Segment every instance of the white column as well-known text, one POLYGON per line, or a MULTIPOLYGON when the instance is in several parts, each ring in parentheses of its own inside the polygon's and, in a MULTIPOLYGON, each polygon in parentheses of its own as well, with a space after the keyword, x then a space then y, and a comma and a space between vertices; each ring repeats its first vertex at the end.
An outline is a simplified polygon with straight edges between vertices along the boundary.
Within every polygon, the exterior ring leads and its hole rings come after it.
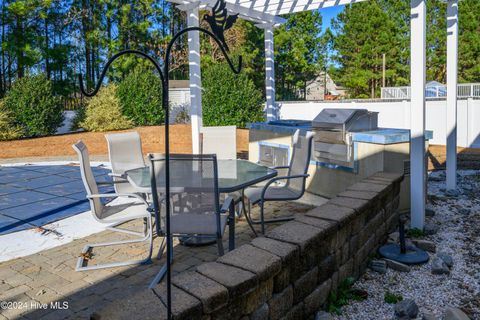
MULTIPOLYGON (((192 153, 196 154, 200 153, 200 131, 203 124, 202 117, 202 91, 200 61, 200 42, 199 31, 190 31, 188 34, 189 62, 190 95, 191 101, 191 119, 192 141, 192 153)), ((199 13, 198 6, 187 10, 187 21, 188 27, 199 27, 199 13)))
POLYGON ((458 45, 458 0, 449 0, 447 7, 447 110, 446 125, 447 137, 446 182, 446 186, 448 190, 456 189, 457 185, 456 170, 457 172, 457 87, 458 45))
POLYGON ((425 173, 426 175, 425 150, 425 93, 426 69, 426 0, 411 0, 411 148, 410 152, 411 174, 411 227, 423 230, 425 217, 426 188, 425 173))
POLYGON ((276 120, 278 116, 275 103, 275 83, 274 48, 274 32, 273 27, 274 26, 270 25, 264 28, 265 54, 265 70, 266 79, 265 77, 266 100, 266 110, 265 110, 267 121, 276 120))

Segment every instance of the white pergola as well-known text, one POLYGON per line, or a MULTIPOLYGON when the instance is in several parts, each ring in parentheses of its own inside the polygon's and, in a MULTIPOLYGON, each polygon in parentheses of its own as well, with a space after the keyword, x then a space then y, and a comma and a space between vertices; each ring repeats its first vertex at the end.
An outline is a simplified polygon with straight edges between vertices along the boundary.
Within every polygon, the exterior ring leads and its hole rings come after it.
MULTIPOLYGON (((411 143, 411 227, 423 229, 425 218, 426 186, 425 113, 426 53, 426 0, 411 0, 411 143)), ((252 21, 260 28, 264 29, 265 39, 265 62, 266 76, 265 80, 266 96, 266 107, 265 111, 267 120, 277 119, 277 111, 275 103, 274 46, 274 28, 286 21, 278 15, 293 13, 361 2, 369 0, 225 0, 229 14, 239 14, 240 18, 252 21)), ((457 95, 458 22, 458 0, 446 0, 448 6, 447 13, 447 116, 446 124, 447 128, 447 189, 456 189, 456 175, 457 163, 456 159, 457 95)), ((188 34, 189 54, 189 66, 191 101, 191 113, 193 153, 198 153, 200 144, 199 134, 202 123, 200 49, 199 32, 195 31, 188 34)), ((188 27, 199 26, 199 9, 209 9, 215 5, 216 0, 169 0, 177 5, 179 9, 187 12, 188 27)))

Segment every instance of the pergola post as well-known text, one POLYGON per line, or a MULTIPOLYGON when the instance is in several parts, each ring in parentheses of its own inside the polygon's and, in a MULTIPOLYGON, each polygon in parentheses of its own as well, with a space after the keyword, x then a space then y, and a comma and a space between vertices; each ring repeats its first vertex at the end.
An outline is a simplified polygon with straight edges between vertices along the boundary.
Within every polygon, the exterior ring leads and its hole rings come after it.
POLYGON ((411 105, 411 148, 410 152, 411 176, 411 227, 423 230, 425 217, 426 187, 425 132, 425 94, 426 72, 426 0, 411 0, 411 105))
POLYGON ((274 26, 270 24, 264 27, 265 43, 265 80, 266 102, 266 107, 265 111, 267 120, 268 121, 276 120, 278 114, 276 109, 275 100, 275 84, 274 49, 274 26))
MULTIPOLYGON (((191 113, 192 148, 192 154, 200 154, 200 130, 203 125, 202 114, 202 91, 200 60, 200 40, 199 31, 189 31, 188 36, 189 62, 189 70, 191 105, 190 109, 191 113)), ((187 10, 187 21, 188 27, 199 27, 199 10, 198 6, 199 2, 197 2, 197 5, 193 6, 187 10)))
POLYGON ((457 180, 456 176, 457 166, 457 87, 458 77, 457 73, 458 61, 458 0, 448 0, 447 11, 447 104, 446 121, 447 137, 446 182, 446 186, 448 190, 453 190, 457 188, 457 180))

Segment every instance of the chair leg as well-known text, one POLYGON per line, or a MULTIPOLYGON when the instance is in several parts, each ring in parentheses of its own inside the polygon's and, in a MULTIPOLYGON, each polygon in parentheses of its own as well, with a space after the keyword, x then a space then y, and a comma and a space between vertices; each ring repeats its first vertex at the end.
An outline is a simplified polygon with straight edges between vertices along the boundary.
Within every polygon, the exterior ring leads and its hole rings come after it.
POLYGON ((145 220, 144 223, 144 231, 142 232, 138 232, 125 229, 117 227, 119 225, 123 224, 129 221, 122 221, 108 226, 106 229, 112 231, 119 232, 123 233, 137 236, 142 237, 145 235, 147 230, 146 231, 145 220))
MULTIPOLYGON (((166 262, 155 276, 153 280, 151 282, 148 287, 149 289, 153 289, 155 288, 157 284, 161 282, 165 276, 167 272, 168 266, 166 262)), ((172 247, 170 251, 171 253, 171 264, 173 264, 174 253, 173 252, 173 243, 172 241, 169 243, 172 243, 172 247)))
POLYGON ((157 256, 157 260, 161 260, 162 256, 163 258, 163 253, 165 249, 166 245, 165 237, 163 237, 162 240, 161 244, 159 248, 157 256))
POLYGON ((216 238, 218 251, 219 256, 223 256, 224 254, 224 249, 221 235, 217 235, 217 240, 216 238))
POLYGON ((242 213, 245 217, 248 224, 253 233, 254 233, 255 237, 258 237, 258 235, 253 225, 250 216, 249 218, 251 208, 250 203, 249 201, 249 211, 247 216, 247 212, 244 199, 242 196, 241 203, 242 201, 242 206, 243 208, 242 213))
POLYGON ((264 216, 264 205, 265 201, 261 201, 259 204, 260 208, 260 219, 253 219, 251 216, 251 206, 249 202, 249 221, 253 224, 261 224, 262 226, 262 234, 264 234, 265 227, 263 226, 266 224, 271 223, 284 222, 294 220, 293 216, 284 217, 272 219, 265 219, 264 216))
POLYGON ((260 204, 260 211, 261 227, 261 231, 264 236, 265 233, 265 227, 264 210, 264 201, 261 201, 260 204))
MULTIPOLYGON (((81 254, 77 260, 76 271, 84 271, 102 269, 107 268, 124 266, 131 265, 146 264, 151 262, 151 258, 153 247, 152 224, 151 218, 147 219, 148 228, 147 232, 142 238, 129 240, 91 244, 85 246, 82 251, 81 254), (145 259, 139 260, 134 260, 102 264, 90 266, 84 266, 87 261, 87 257, 88 253, 92 251, 93 248, 98 247, 114 246, 117 245, 145 242, 145 241, 149 241, 149 251, 148 255, 145 259)), ((124 221, 120 223, 128 222, 129 221, 124 221)))

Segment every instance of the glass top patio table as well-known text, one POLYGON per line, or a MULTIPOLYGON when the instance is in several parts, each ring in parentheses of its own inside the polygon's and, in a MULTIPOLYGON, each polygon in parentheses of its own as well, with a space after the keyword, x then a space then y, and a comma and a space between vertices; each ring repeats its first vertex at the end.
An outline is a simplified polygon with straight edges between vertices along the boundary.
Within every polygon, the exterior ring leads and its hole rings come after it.
MULTIPOLYGON (((277 171, 268 167, 245 160, 217 160, 218 166, 218 187, 220 193, 228 193, 240 190, 258 183, 272 178, 277 175, 277 171)), ((126 171, 127 178, 130 183, 141 192, 147 193, 151 193, 150 167, 143 167, 126 171)), ((175 189, 188 188, 185 182, 189 182, 188 171, 182 170, 177 170, 174 165, 171 171, 170 176, 171 192, 175 192, 175 189)), ((157 178, 157 185, 160 189, 165 183, 163 174, 157 178)))

